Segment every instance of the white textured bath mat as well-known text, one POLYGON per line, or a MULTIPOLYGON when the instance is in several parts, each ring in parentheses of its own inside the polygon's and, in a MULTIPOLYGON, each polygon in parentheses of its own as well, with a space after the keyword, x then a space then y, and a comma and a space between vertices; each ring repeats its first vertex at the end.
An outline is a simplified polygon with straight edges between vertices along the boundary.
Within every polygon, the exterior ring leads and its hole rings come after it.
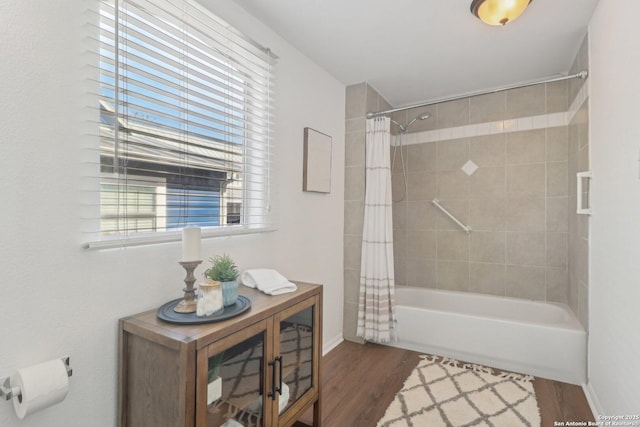
POLYGON ((491 368, 471 364, 467 364, 451 359, 428 356, 421 356, 421 361, 412 372, 378 424, 378 427, 469 427, 473 426, 492 427, 512 427, 516 426, 539 427, 541 422, 531 376, 508 373, 495 374, 491 368))

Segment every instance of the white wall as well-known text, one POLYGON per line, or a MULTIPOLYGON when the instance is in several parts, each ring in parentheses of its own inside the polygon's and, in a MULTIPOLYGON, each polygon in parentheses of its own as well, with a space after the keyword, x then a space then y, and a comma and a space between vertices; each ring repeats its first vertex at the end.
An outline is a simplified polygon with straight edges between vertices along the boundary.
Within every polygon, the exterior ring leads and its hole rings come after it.
MULTIPOLYGON (((10 404, 0 403, 0 423, 3 427, 26 426, 68 427, 112 426, 116 425, 117 363, 117 318, 156 307, 180 295, 184 273, 177 261, 180 255, 180 242, 116 250, 88 251, 81 248, 86 236, 82 231, 81 207, 83 176, 81 144, 94 141, 85 120, 87 113, 82 104, 93 100, 83 79, 89 57, 81 54, 92 41, 85 39, 85 0, 40 1, 25 0, 0 3, 0 117, 0 260, 0 377, 13 373, 17 369, 63 355, 70 355, 74 369, 69 396, 63 403, 18 422, 10 404)), ((324 341, 331 344, 341 339, 343 290, 342 258, 344 141, 344 86, 244 12, 230 0, 208 2, 221 16, 272 48, 279 55, 275 143, 279 173, 276 190, 280 205, 280 229, 272 233, 207 240, 203 242, 203 254, 230 253, 242 268, 271 266, 293 279, 324 283, 324 341), (301 192, 303 127, 309 126, 333 136, 332 192, 328 196, 301 192)))
POLYGON ((640 221, 640 182, 639 178, 640 132, 640 51, 638 44, 640 33, 637 17, 640 13, 640 3, 621 0, 600 1, 590 24, 590 90, 591 160, 594 176, 591 189, 593 208, 591 227, 590 325, 589 368, 589 390, 598 412, 609 415, 640 414, 640 221))

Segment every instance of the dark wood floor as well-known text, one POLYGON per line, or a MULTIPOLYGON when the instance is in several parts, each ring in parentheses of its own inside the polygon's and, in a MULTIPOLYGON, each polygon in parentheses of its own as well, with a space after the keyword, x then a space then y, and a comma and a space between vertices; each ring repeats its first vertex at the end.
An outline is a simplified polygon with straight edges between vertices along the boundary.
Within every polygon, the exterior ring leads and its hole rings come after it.
MULTIPOLYGON (((321 410, 323 427, 362 427, 375 426, 419 360, 420 353, 386 346, 371 344, 363 345, 345 341, 323 357, 322 400, 321 410)), ((555 421, 595 421, 581 387, 544 379, 536 378, 533 383, 541 413, 542 427, 553 426, 555 421)), ((302 421, 310 424, 312 418, 310 412, 303 417, 302 421)))

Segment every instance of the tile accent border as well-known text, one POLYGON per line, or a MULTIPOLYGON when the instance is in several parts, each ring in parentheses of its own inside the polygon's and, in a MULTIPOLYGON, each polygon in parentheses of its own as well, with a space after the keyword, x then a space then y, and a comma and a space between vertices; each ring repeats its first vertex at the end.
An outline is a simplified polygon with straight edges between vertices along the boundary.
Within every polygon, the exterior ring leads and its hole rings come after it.
MULTIPOLYGON (((556 113, 505 120, 438 129, 437 130, 409 133, 402 136, 402 145, 409 145, 450 140, 471 137, 548 128, 564 126, 568 125, 584 103, 588 98, 588 81, 586 81, 573 101, 568 111, 556 113)), ((398 135, 392 137, 392 145, 397 145, 398 135)))

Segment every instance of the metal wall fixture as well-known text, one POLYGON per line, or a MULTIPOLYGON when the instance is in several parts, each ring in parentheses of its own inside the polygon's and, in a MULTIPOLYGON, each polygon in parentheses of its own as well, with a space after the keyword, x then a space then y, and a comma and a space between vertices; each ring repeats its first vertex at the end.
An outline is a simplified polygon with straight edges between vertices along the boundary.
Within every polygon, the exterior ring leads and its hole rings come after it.
POLYGON ((464 224, 460 221, 444 207, 440 204, 438 199, 437 198, 432 200, 432 204, 438 208, 445 214, 454 222, 464 231, 468 234, 471 233, 472 229, 471 227, 464 224))
POLYGON ((473 92, 435 100, 391 109, 377 112, 370 112, 366 113, 366 118, 368 119, 400 111, 429 106, 445 102, 454 101, 467 98, 521 88, 528 87, 540 84, 550 83, 577 78, 584 79, 588 78, 588 72, 584 70, 575 74, 538 81, 507 86, 499 88, 477 92, 473 92))
MULTIPOLYGON (((11 386, 11 377, 0 378, 0 399, 8 401, 14 398, 21 399, 22 391, 19 387, 11 386)), ((70 358, 67 356, 61 358, 62 362, 63 362, 67 372, 67 376, 71 377, 73 372, 72 368, 70 366, 70 358)))

